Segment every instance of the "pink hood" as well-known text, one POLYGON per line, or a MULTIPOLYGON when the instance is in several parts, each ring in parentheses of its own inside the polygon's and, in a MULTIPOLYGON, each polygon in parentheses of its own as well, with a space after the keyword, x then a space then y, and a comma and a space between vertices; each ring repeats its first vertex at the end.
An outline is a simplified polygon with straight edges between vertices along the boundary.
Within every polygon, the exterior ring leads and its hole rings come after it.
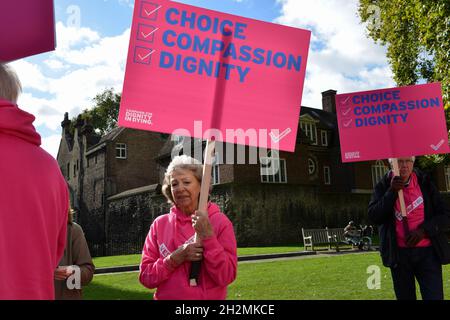
POLYGON ((36 131, 32 123, 34 122, 35 118, 34 116, 18 108, 18 106, 8 101, 2 100, 0 98, 0 133, 15 136, 22 139, 27 141, 35 145, 40 146, 41 142, 41 137, 36 131))
POLYGON ((0 299, 54 299, 53 273, 64 251, 66 229, 68 213, 68 198, 67 185, 55 160, 40 147, 41 139, 32 124, 35 117, 21 110, 14 104, 8 101, 0 100, 0 244, 0 299))
POLYGON ((202 241, 204 251, 198 287, 190 287, 188 281, 191 263, 187 262, 175 268, 169 258, 170 254, 183 244, 193 242, 195 232, 191 223, 191 218, 174 206, 168 214, 158 217, 153 223, 143 249, 140 271, 140 283, 149 288, 158 288, 153 299, 187 300, 191 299, 196 300, 206 299, 211 300, 226 299, 227 287, 236 278, 237 266, 237 256, 236 241, 232 225, 227 216, 222 213, 217 205, 209 202, 208 213, 215 235, 202 241))

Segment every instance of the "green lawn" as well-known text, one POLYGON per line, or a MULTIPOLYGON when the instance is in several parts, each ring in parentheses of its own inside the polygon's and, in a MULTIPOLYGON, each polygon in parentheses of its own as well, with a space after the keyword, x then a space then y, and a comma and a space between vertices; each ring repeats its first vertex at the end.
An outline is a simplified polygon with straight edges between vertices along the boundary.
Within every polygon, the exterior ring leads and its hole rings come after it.
MULTIPOLYGON (((282 299, 294 300, 335 299, 366 299, 371 300, 394 299, 391 277, 389 269, 382 267, 378 252, 360 254, 351 254, 331 256, 319 256, 267 262, 255 262, 239 263, 237 280, 229 286, 228 299, 233 300, 248 299, 252 300, 263 299, 273 300, 282 299), (367 280, 369 276, 366 269, 372 265, 379 266, 381 270, 381 288, 377 290, 371 290, 367 288, 367 280)), ((144 288, 137 280, 138 272, 109 275, 96 275, 92 283, 84 289, 84 299, 151 299, 153 291, 144 288)), ((444 266, 444 286, 446 297, 450 297, 450 266, 444 266)))
MULTIPOLYGON (((93 258, 94 263, 97 268, 110 267, 114 266, 135 265, 140 263, 141 255, 139 254, 135 254, 133 255, 111 256, 105 257, 101 257, 93 258)), ((285 246, 281 247, 256 247, 242 248, 238 248, 238 256, 251 255, 259 254, 282 253, 290 252, 303 251, 303 247, 295 246, 285 246)))
POLYGON ((254 255, 265 254, 282 253, 303 251, 304 250, 303 246, 296 246, 292 245, 294 246, 271 247, 258 247, 238 248, 237 250, 238 256, 254 255))
POLYGON ((100 268, 116 266, 135 265, 140 264, 141 254, 134 254, 132 255, 111 256, 103 257, 99 257, 93 258, 93 261, 96 268, 100 268))

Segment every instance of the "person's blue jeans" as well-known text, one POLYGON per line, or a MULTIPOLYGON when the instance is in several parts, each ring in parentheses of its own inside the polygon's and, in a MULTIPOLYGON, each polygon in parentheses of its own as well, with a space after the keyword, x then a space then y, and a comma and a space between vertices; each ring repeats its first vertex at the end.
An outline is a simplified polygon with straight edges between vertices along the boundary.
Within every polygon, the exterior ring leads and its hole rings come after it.
POLYGON ((424 300, 444 300, 443 290, 442 267, 432 247, 429 247, 407 248, 399 248, 399 262, 397 266, 391 268, 391 272, 392 276, 395 293, 398 300, 417 300, 416 293, 415 278, 418 281, 422 298, 424 300))

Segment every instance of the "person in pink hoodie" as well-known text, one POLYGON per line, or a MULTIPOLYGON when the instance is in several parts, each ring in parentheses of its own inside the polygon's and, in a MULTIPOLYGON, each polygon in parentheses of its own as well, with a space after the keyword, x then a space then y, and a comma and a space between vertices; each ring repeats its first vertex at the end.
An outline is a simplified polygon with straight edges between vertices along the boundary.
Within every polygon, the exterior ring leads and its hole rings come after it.
POLYGON ((69 203, 67 186, 56 160, 40 147, 41 139, 32 124, 35 119, 32 115, 19 109, 16 104, 21 88, 18 77, 10 67, 0 63, 0 148, 1 152, 0 163, 0 299, 5 300, 19 299, 24 300, 44 299, 49 300, 54 299, 53 273, 64 252, 66 235, 67 215, 69 203))
POLYGON ((225 214, 221 213, 219 207, 213 203, 208 203, 208 212, 197 212, 202 175, 202 164, 192 158, 184 155, 175 157, 170 164, 165 174, 162 191, 172 205, 170 213, 157 217, 151 226, 143 248, 139 279, 144 286, 151 289, 157 288, 153 298, 157 300, 222 300, 226 298, 227 292, 227 286, 235 280, 237 272, 237 248, 235 236, 232 224, 225 214), (192 261, 201 261, 201 269, 198 281, 198 286, 190 286, 189 278, 192 261), (194 242, 196 232, 201 240, 201 245, 194 242))

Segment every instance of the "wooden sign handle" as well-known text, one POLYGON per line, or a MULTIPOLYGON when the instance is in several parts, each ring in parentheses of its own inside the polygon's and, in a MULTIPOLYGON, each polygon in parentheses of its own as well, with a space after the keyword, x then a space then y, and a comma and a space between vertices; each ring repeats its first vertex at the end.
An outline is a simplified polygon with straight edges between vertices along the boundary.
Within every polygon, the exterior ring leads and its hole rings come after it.
MULTIPOLYGON (((410 232, 407 220, 406 208, 404 199, 403 190, 399 190, 398 192, 398 196, 400 204, 401 211, 402 217, 402 221, 404 232, 406 237, 409 233, 410 232)), ((394 158, 392 162, 394 174, 396 176, 400 176, 399 166, 398 163, 398 159, 394 158)))
MULTIPOLYGON (((212 163, 214 153, 215 145, 215 140, 207 140, 207 143, 205 151, 204 160, 202 180, 199 203, 198 207, 198 211, 207 213, 207 207, 208 203, 209 191, 211 183, 212 163)), ((191 266, 191 270, 190 274, 189 281, 190 286, 198 286, 198 279, 200 272, 201 261, 192 262, 191 266)), ((197 233, 195 235, 195 242, 202 243, 197 233)))
MULTIPOLYGON (((403 190, 399 190, 401 191, 398 191, 398 195, 401 209, 402 217, 406 217, 406 208, 404 199, 403 190)), ((392 162, 393 166, 394 175, 396 176, 400 176, 400 173, 398 163, 398 159, 396 158, 394 158, 392 162)))

